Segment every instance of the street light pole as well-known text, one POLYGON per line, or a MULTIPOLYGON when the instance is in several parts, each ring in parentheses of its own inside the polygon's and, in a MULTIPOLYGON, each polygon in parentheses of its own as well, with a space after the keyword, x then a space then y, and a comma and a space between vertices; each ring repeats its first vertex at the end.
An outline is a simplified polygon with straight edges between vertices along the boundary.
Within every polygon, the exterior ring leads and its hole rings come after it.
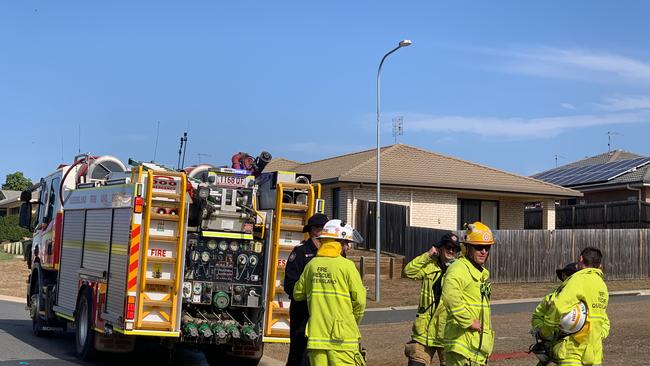
POLYGON ((387 57, 402 47, 407 47, 413 43, 409 40, 401 40, 397 47, 396 47, 384 55, 379 65, 377 73, 377 97, 376 103, 377 109, 376 114, 376 140, 377 148, 376 187, 376 239, 376 252, 375 275, 375 301, 380 303, 380 278, 381 268, 380 264, 381 254, 381 240, 380 236, 381 232, 380 224, 381 220, 380 207, 381 202, 380 183, 380 168, 381 164, 380 153, 380 79, 382 66, 387 57))

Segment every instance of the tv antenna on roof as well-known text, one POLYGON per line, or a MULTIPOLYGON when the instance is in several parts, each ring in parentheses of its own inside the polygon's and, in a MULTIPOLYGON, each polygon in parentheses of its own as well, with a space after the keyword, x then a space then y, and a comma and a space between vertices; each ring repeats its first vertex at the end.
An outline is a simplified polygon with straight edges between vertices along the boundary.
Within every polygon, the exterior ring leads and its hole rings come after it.
POLYGON ((563 159, 564 159, 566 158, 560 155, 556 154, 555 155, 555 166, 557 169, 558 165, 558 158, 563 159))
POLYGON ((608 138, 608 153, 611 153, 611 140, 612 136, 623 136, 623 135, 617 132, 613 131, 609 131, 607 132, 608 138))
POLYGON ((392 132, 394 139, 396 145, 397 142, 397 136, 402 136, 403 134, 403 119, 402 115, 397 117, 393 118, 392 122, 393 128, 392 132))

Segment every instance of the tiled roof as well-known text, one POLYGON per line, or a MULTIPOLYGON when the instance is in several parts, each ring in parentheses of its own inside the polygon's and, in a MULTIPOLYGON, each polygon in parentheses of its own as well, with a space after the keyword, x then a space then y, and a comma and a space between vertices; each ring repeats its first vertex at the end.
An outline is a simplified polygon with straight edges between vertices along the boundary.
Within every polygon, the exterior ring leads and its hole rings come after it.
MULTIPOLYGON (((579 192, 531 178, 510 173, 467 161, 442 155, 404 144, 396 144, 381 148, 382 184, 465 190, 472 190, 553 196, 558 197, 573 197, 582 196, 579 192)), ((291 168, 295 171, 312 175, 314 181, 333 182, 376 183, 376 150, 373 149, 297 165, 291 168)), ((268 171, 281 169, 267 169, 268 171)))

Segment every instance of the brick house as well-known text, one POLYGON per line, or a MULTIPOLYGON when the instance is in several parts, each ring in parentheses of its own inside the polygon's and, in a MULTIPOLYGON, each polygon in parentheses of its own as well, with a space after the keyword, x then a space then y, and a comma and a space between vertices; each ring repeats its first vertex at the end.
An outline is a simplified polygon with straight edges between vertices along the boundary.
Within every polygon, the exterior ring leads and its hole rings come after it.
MULTIPOLYGON (((381 148, 382 175, 381 202, 403 205, 409 208, 409 225, 441 229, 457 230, 465 222, 480 220, 497 229, 524 229, 524 207, 526 202, 544 202, 544 228, 553 229, 555 224, 554 203, 556 199, 573 199, 581 196, 580 192, 455 158, 442 155, 404 144, 396 144, 381 148)), ((340 218, 354 223, 358 200, 376 201, 376 150, 372 149, 307 163, 301 163, 282 158, 271 160, 265 171, 286 170, 312 175, 312 181, 322 183, 322 195, 328 216, 340 218)))

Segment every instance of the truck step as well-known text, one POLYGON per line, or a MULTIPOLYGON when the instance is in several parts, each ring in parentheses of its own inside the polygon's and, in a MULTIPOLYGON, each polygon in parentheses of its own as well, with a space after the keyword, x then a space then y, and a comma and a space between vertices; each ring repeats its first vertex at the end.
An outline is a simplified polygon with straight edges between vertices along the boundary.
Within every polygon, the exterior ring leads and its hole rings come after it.
POLYGON ((149 235, 149 241, 159 241, 174 242, 178 241, 179 238, 176 236, 167 236, 153 235, 149 235))
POLYGON ((303 229, 303 225, 282 224, 281 224, 280 226, 280 230, 298 232, 302 232, 303 229))
POLYGON ((156 213, 151 213, 151 219, 156 220, 178 221, 179 221, 179 216, 177 215, 160 214, 156 213))
POLYGON ((147 260, 148 262, 163 263, 174 263, 176 262, 176 258, 164 257, 157 257, 147 256, 147 260))
POLYGON ((170 279, 160 279, 150 278, 146 278, 146 284, 157 285, 166 285, 171 286, 174 284, 174 280, 170 279))
POLYGON ((171 300, 156 300, 144 299, 144 305, 146 306, 165 307, 172 307, 173 304, 171 300))
POLYGON ((305 212, 308 210, 308 206, 307 205, 295 204, 283 203, 282 207, 283 211, 294 211, 305 212))
POLYGON ((141 326, 138 328, 143 329, 148 329, 165 330, 169 330, 171 326, 169 322, 160 322, 142 321, 141 326))
POLYGON ((166 199, 180 200, 181 196, 179 194, 175 193, 174 193, 154 192, 152 196, 152 200, 163 199, 168 200, 166 199))

